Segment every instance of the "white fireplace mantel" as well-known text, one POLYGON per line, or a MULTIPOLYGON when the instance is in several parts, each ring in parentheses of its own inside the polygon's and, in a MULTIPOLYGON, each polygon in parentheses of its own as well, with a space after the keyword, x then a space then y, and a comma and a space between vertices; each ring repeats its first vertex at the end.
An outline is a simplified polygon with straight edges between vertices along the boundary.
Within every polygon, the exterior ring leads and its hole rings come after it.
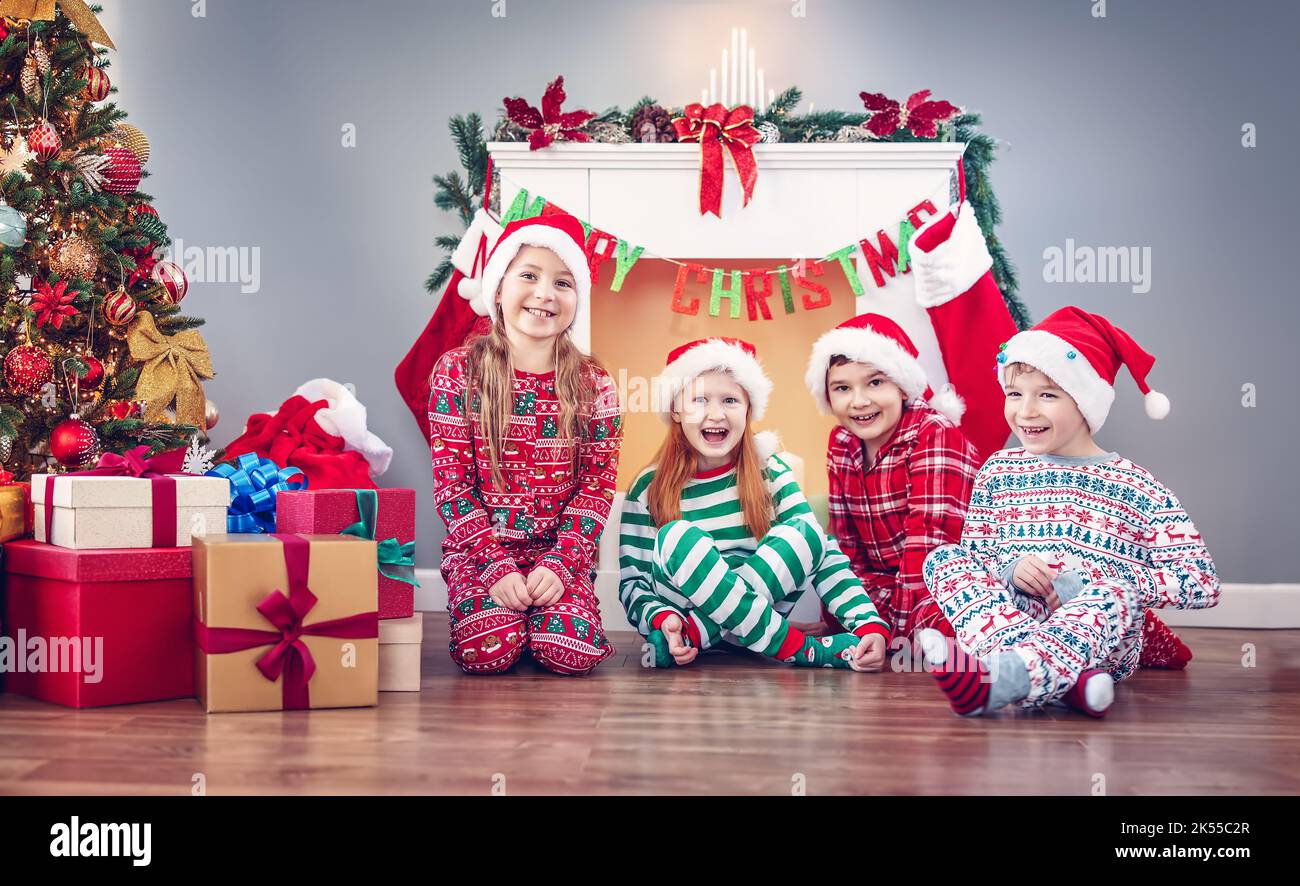
MULTIPOLYGON (((541 196, 600 229, 644 248, 647 258, 786 261, 820 257, 884 229, 894 236, 907 211, 928 198, 940 212, 948 206, 964 143, 774 143, 754 146, 759 172, 751 203, 742 207, 740 184, 729 156, 725 156, 721 218, 699 214, 699 146, 694 144, 627 144, 559 143, 533 152, 526 143, 494 142, 487 145, 501 178, 501 206, 508 206, 522 187, 534 198, 541 196)), ((931 381, 947 380, 927 316, 915 303, 910 275, 902 275, 878 289, 868 276, 855 312, 882 312, 896 319, 912 336, 931 381)), ((590 348, 589 317, 578 316, 573 337, 585 350, 590 348)))

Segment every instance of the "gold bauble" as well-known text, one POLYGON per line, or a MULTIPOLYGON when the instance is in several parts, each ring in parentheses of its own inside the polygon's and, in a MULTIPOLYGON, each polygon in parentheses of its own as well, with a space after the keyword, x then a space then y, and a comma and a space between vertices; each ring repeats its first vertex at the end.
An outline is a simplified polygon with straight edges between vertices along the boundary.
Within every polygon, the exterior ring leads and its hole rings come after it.
POLYGON ((73 277, 92 278, 98 266, 99 256, 91 244, 84 238, 74 235, 68 237, 55 247, 49 261, 49 268, 62 279, 68 279, 73 277))
POLYGON ((139 128, 130 124, 120 123, 114 127, 113 137, 124 146, 136 155, 141 164, 147 164, 150 154, 150 145, 146 136, 139 128))
POLYGON ((210 430, 218 424, 220 416, 219 406, 209 399, 205 401, 205 423, 206 429, 210 430))

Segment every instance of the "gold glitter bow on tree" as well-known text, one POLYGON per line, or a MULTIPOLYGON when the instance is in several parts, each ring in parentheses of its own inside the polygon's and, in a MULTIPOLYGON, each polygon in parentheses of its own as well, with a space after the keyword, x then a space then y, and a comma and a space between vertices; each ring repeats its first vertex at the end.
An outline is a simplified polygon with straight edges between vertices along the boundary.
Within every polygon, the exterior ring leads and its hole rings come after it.
POLYGON ((136 397, 147 402, 144 418, 148 421, 165 421, 164 410, 175 400, 176 423, 205 427, 205 397, 200 378, 211 379, 214 375, 210 354, 202 336, 196 330, 185 330, 168 337, 156 328, 154 318, 147 312, 140 312, 130 326, 127 341, 132 359, 143 364, 137 384, 136 397))
MULTIPOLYGON (((94 42, 115 49, 115 45, 84 0, 58 0, 64 13, 81 32, 94 42)), ((49 21, 55 19, 56 0, 0 0, 0 16, 18 19, 49 21)))

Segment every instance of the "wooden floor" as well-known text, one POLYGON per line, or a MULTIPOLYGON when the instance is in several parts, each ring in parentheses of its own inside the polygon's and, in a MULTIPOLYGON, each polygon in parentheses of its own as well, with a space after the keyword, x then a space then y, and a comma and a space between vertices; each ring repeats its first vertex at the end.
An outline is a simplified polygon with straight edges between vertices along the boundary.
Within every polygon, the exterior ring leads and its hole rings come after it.
POLYGON ((446 616, 427 616, 422 693, 382 693, 379 708, 291 713, 205 715, 191 700, 79 711, 0 694, 0 794, 189 794, 196 774, 203 774, 207 793, 490 793, 495 786, 510 794, 552 793, 785 794, 802 785, 808 794, 915 793, 1092 793, 1101 778, 1110 795, 1169 793, 1206 794, 1300 793, 1300 631, 1183 630, 1197 657, 1186 672, 1142 672, 1119 686, 1112 713, 1100 722, 1061 710, 964 720, 950 715, 927 674, 800 670, 742 655, 715 655, 677 671, 643 671, 636 636, 613 636, 621 651, 587 679, 559 678, 530 665, 507 677, 463 677, 446 656, 446 616), (1242 667, 1243 644, 1255 644, 1255 668, 1242 667))

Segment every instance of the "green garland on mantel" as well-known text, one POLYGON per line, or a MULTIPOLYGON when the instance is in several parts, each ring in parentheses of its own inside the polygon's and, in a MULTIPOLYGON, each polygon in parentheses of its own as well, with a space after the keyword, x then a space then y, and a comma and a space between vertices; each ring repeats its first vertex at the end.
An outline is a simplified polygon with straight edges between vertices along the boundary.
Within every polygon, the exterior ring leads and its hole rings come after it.
MULTIPOLYGON (((968 144, 964 155, 967 195, 992 255, 994 276, 1017 327, 1022 330, 1033 324, 1019 296, 1017 274, 994 230, 1002 221, 1001 210, 988 175, 996 148, 996 140, 979 130, 981 119, 978 113, 964 112, 941 124, 935 138, 920 138, 905 128, 884 139, 872 137, 871 141, 906 142, 943 141, 963 142, 968 144)), ((433 176, 435 205, 442 210, 456 213, 467 228, 481 199, 488 158, 488 137, 479 114, 453 115, 448 124, 463 170, 433 176)), ((755 116, 755 126, 776 129, 783 143, 816 143, 864 141, 857 133, 871 114, 830 110, 798 115, 793 112, 803 96, 798 87, 791 87, 777 96, 764 113, 755 116)), ((641 109, 658 103, 645 96, 625 111, 614 106, 593 118, 585 127, 593 141, 623 143, 634 141, 630 123, 641 109)), ((447 253, 425 283, 427 291, 435 292, 443 289, 453 270, 449 256, 462 238, 456 234, 436 237, 435 245, 447 253)), ((508 120, 503 111, 490 136, 493 141, 527 141, 527 131, 508 120)), ((675 116, 681 109, 670 109, 675 116)))

